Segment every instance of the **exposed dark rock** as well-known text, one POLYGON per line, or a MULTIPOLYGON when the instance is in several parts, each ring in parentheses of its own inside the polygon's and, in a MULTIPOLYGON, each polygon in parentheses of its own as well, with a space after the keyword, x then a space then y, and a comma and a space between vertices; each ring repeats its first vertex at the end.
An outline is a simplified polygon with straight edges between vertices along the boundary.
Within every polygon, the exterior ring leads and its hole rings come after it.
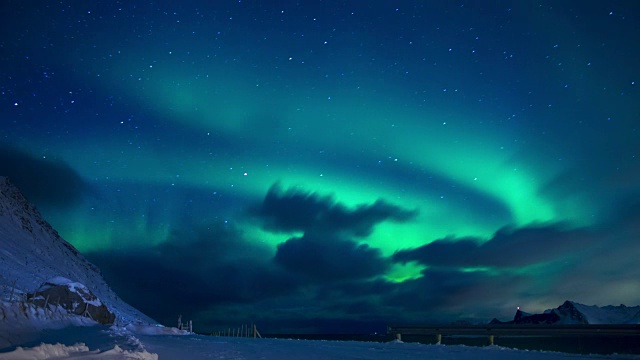
POLYGON ((515 316, 513 323, 518 324, 552 324, 558 322, 561 318, 554 312, 539 314, 530 314, 522 315, 522 312, 518 311, 515 316))
POLYGON ((70 313, 86 316, 101 324, 114 324, 115 316, 93 293, 82 284, 69 281, 65 283, 56 282, 52 283, 47 282, 37 291, 33 294, 28 294, 27 298, 37 306, 44 307, 46 302, 52 305, 59 305, 70 313))

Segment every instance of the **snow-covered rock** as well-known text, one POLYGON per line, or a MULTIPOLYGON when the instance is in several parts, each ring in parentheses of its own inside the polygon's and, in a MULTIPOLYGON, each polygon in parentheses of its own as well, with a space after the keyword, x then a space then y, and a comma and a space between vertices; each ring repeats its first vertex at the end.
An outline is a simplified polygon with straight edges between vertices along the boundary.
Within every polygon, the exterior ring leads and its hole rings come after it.
POLYGON ((86 316, 100 324, 113 324, 116 315, 110 311, 87 287, 80 283, 72 281, 63 277, 56 277, 46 282, 33 294, 27 294, 27 300, 32 302, 36 306, 44 308, 51 304, 61 307, 72 314, 86 316))

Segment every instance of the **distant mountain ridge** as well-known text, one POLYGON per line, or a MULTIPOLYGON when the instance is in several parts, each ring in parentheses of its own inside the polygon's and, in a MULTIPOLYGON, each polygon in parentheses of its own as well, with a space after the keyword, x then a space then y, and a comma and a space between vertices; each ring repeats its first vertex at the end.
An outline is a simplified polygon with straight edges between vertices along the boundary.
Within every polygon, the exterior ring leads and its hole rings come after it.
POLYGON ((614 306, 611 305, 600 307, 594 305, 590 306, 567 300, 557 308, 545 310, 542 314, 532 314, 524 312, 518 309, 513 320, 505 322, 495 319, 491 320, 491 324, 640 324, 640 306, 628 307, 624 305, 614 306))
POLYGON ((0 300, 7 299, 15 293, 34 293, 44 282, 56 277, 63 277, 85 285, 116 315, 115 324, 144 323, 155 324, 156 322, 120 299, 104 280, 98 268, 81 255, 75 247, 62 238, 42 216, 38 211, 6 177, 0 175, 0 300))

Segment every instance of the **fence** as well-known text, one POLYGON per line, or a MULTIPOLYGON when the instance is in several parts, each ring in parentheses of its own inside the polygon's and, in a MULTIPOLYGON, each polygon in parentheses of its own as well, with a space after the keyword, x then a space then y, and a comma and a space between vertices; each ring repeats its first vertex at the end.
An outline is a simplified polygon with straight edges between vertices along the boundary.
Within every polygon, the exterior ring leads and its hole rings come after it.
POLYGON ((258 330, 256 324, 251 324, 251 326, 242 324, 241 327, 235 328, 227 328, 226 330, 218 331, 211 333, 212 336, 222 336, 239 337, 243 337, 262 338, 262 337, 258 330))
POLYGON ((395 334, 397 340, 401 340, 402 335, 430 335, 436 337, 436 343, 441 344, 443 336, 467 335, 483 336, 487 336, 489 345, 494 345, 496 336, 506 337, 525 336, 536 336, 555 337, 578 336, 640 336, 640 324, 623 324, 619 325, 607 324, 528 324, 493 324, 491 325, 434 325, 416 326, 412 325, 406 326, 388 326, 388 333, 395 334))
POLYGON ((193 333, 193 325, 192 320, 190 320, 186 323, 183 323, 182 320, 182 315, 180 315, 178 319, 178 329, 188 331, 189 333, 193 333))

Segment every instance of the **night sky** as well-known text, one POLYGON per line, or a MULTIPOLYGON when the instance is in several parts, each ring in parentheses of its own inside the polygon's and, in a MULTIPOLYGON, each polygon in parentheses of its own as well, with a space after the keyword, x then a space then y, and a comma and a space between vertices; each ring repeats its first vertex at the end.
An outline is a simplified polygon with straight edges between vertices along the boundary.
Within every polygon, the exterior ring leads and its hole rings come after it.
POLYGON ((558 306, 567 299, 590 305, 640 305, 640 1, 577 1, 41 1, 5 0, 0 2, 0 174, 9 176, 67 241, 100 267, 107 281, 124 300, 166 325, 174 325, 180 313, 199 331, 211 331, 255 321, 262 332, 382 332, 388 323, 510 319, 518 306, 531 313, 558 306))

